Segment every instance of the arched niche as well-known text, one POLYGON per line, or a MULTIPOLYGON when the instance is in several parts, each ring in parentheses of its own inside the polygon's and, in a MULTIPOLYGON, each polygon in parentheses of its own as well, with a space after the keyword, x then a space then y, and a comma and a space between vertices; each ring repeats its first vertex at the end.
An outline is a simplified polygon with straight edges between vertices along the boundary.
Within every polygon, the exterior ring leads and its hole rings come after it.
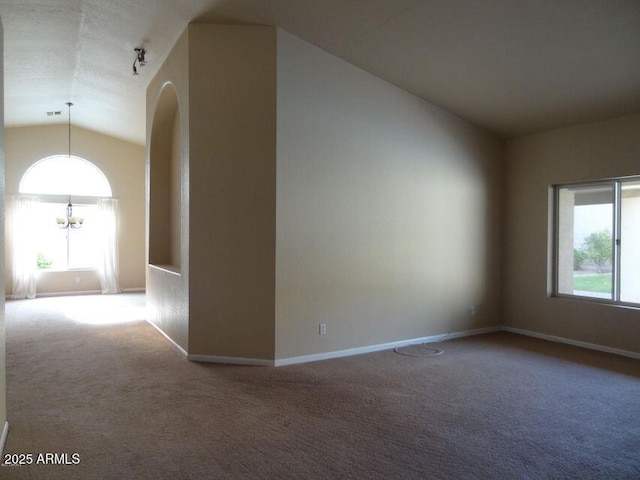
POLYGON ((179 271, 181 266, 182 208, 182 129, 177 95, 174 86, 167 82, 159 96, 153 118, 150 141, 149 224, 149 263, 179 271))

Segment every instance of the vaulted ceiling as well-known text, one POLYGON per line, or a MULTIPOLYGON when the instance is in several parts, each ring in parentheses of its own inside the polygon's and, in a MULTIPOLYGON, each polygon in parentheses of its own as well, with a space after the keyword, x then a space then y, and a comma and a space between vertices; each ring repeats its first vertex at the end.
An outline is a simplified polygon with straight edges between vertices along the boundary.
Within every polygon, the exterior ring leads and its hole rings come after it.
POLYGON ((275 25, 441 107, 502 136, 511 137, 640 111, 640 0, 206 0, 0 0, 5 39, 5 120, 7 127, 66 122, 66 101, 73 101, 72 119, 74 124, 139 143, 145 142, 145 88, 189 21, 275 25), (135 47, 145 47, 148 63, 136 77, 131 74, 135 47), (48 111, 62 111, 63 115, 47 117, 48 111))

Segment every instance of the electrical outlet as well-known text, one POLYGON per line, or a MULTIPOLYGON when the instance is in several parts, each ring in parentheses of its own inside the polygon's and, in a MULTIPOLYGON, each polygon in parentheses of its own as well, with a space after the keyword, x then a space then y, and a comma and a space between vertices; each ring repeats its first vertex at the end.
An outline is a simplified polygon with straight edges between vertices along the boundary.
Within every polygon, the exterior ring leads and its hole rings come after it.
POLYGON ((75 283, 78 284, 81 282, 81 278, 79 277, 75 277, 75 283))
POLYGON ((319 324, 319 335, 327 335, 327 325, 325 324, 319 324))
POLYGON ((477 312, 477 307, 474 305, 469 308, 469 312, 470 316, 475 316, 477 312))

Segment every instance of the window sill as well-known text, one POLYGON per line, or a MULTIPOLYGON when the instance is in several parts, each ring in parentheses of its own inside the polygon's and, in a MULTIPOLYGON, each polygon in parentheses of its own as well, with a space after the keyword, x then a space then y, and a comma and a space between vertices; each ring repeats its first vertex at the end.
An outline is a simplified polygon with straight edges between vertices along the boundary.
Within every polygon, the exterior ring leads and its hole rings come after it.
POLYGON ((640 304, 613 302, 615 301, 600 298, 579 296, 563 294, 553 294, 548 297, 554 299, 565 300, 602 306, 609 307, 613 307, 631 310, 640 311, 640 304))

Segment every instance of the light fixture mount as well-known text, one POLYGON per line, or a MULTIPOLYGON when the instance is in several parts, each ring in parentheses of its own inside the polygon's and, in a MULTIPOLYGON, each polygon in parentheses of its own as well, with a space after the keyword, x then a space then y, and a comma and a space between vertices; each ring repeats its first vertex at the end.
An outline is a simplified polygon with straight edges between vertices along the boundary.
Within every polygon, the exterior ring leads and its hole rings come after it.
POLYGON ((146 50, 142 47, 135 47, 134 51, 136 55, 133 64, 132 68, 133 70, 133 75, 139 75, 136 64, 137 62, 138 66, 143 67, 146 65, 146 58, 145 60, 146 50))

